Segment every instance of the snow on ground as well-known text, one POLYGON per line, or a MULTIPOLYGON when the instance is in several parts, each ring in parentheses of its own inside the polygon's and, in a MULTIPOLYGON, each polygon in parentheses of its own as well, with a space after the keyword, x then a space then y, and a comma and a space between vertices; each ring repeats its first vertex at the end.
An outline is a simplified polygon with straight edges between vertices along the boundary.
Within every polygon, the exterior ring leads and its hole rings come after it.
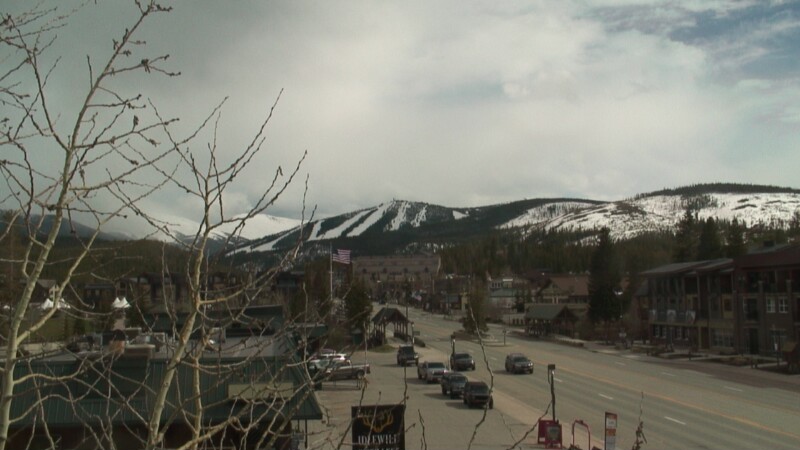
MULTIPOLYGON (((504 224, 501 228, 541 226, 548 230, 585 230, 609 227, 612 239, 626 239, 648 231, 655 231, 673 228, 684 215, 686 204, 681 196, 654 196, 634 200, 600 204, 594 204, 575 202, 550 204, 530 209, 524 214, 504 224)), ((759 223, 787 223, 800 209, 800 194, 786 193, 761 193, 759 194, 711 194, 704 196, 707 202, 698 212, 698 218, 702 220, 712 217, 727 221, 736 218, 745 225, 749 227, 759 223)))
POLYGON ((401 202, 396 214, 389 227, 389 231, 395 231, 400 229, 403 224, 407 223, 406 216, 407 211, 409 208, 409 204, 406 202, 401 202))
POLYGON ((555 202, 530 209, 522 215, 500 226, 499 228, 509 228, 529 226, 558 218, 570 212, 592 206, 596 205, 592 203, 578 202, 555 202))
POLYGON ((462 212, 454 210, 452 212, 454 220, 458 220, 469 216, 469 214, 467 213, 462 212))
POLYGON ((365 210, 359 212, 355 214, 350 218, 346 220, 336 227, 325 232, 324 234, 316 236, 309 240, 315 240, 334 239, 340 237, 344 232, 346 230, 359 221, 364 217, 369 214, 375 210, 365 210))
POLYGON ((391 205, 391 203, 387 203, 379 205, 377 209, 372 210, 372 214, 366 218, 363 222, 354 228, 347 236, 350 237, 358 236, 382 218, 387 210, 391 205))
POLYGON ((426 221, 427 217, 427 209, 428 205, 425 205, 412 221, 411 224, 415 228, 420 226, 420 225, 426 221))

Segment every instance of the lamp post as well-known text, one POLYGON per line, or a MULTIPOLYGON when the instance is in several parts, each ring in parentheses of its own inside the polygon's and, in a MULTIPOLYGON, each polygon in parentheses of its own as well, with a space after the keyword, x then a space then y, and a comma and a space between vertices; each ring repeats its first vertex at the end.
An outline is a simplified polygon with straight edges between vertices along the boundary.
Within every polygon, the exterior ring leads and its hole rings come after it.
POLYGON ((554 364, 548 364, 548 379, 550 384, 551 392, 552 414, 552 418, 554 422, 556 419, 556 402, 554 390, 554 376, 556 365, 554 364))
POLYGON ((411 330, 411 344, 413 348, 415 340, 414 337, 414 322, 412 321, 410 322, 411 330))

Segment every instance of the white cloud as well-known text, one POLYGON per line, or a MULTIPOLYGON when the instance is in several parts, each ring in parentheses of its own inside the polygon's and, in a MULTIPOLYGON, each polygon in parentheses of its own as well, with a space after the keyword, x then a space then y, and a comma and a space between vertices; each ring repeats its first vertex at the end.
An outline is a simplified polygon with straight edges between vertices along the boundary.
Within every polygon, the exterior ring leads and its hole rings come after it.
MULTIPOLYGON (((279 164, 285 175, 306 149, 309 153, 298 180, 273 211, 298 218, 305 176, 309 175, 308 206, 318 205, 320 215, 338 214, 400 198, 460 207, 546 196, 614 199, 688 183, 723 181, 792 185, 796 177, 773 169, 800 164, 796 149, 798 79, 778 66, 767 76, 747 71, 754 62, 772 64, 778 41, 797 34, 797 22, 790 13, 749 17, 773 7, 759 2, 714 1, 662 2, 610 1, 584 2, 434 2, 240 2, 226 3, 178 1, 175 10, 147 26, 149 45, 171 53, 170 66, 183 72, 177 81, 153 77, 138 86, 169 115, 181 116, 184 133, 227 95, 219 132, 219 147, 227 152, 245 147, 279 93, 284 90, 266 134, 265 148, 249 170, 240 175, 224 206, 231 213, 241 212, 271 181, 279 164), (715 27, 701 28, 701 20, 716 20, 715 27)), ((80 53, 109 47, 105 36, 124 22, 107 20, 92 39, 79 30, 68 35, 80 53)), ((168 210, 196 220, 197 203, 167 190, 151 202, 170 201, 168 210)), ((82 71, 82 58, 72 55, 70 71, 82 71)), ((120 8, 97 7, 105 15, 120 8)), ((201 153, 205 141, 192 148, 201 153)))

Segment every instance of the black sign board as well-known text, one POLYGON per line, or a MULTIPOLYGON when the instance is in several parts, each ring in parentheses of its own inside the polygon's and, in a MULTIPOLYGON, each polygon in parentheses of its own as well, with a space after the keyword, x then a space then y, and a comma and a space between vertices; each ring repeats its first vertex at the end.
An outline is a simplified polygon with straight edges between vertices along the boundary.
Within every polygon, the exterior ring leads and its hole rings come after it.
POLYGON ((352 427, 352 448, 362 450, 405 450, 404 429, 404 415, 405 405, 399 404, 395 405, 364 405, 351 407, 352 427))

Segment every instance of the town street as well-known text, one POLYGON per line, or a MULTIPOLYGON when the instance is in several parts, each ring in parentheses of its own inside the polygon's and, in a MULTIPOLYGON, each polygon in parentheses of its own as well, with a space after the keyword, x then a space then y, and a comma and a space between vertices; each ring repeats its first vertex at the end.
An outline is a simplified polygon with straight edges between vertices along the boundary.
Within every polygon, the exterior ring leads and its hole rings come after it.
MULTIPOLYGON (((589 437, 581 425, 576 425, 574 438, 571 433, 574 420, 582 419, 590 428, 592 445, 603 448, 604 414, 610 412, 618 414, 617 449, 632 448, 639 420, 644 423, 645 449, 799 448, 800 444, 800 377, 774 374, 758 370, 699 361, 673 361, 597 347, 588 349, 530 339, 513 330, 507 333, 503 342, 503 327, 492 326, 491 332, 495 339, 482 346, 476 342, 456 339, 455 350, 472 352, 478 368, 464 373, 471 379, 483 380, 494 385, 495 409, 486 411, 466 408, 459 399, 452 400, 442 395, 439 386, 418 381, 415 367, 401 368, 396 365, 394 353, 355 353, 353 362, 369 361, 373 369, 368 385, 363 391, 350 382, 327 384, 318 394, 329 415, 324 424, 312 424, 309 448, 337 448, 347 427, 350 407, 359 404, 379 404, 407 402, 405 420, 407 449, 469 448, 480 449, 529 448, 537 446, 537 431, 534 427, 540 418, 551 419, 551 392, 547 374, 547 364, 555 364, 556 417, 563 426, 563 442, 566 447, 573 442, 586 450, 589 437), (534 374, 510 375, 503 368, 505 355, 511 352, 523 352, 535 362, 534 374)), ((426 346, 418 349, 422 360, 446 361, 453 345, 451 334, 461 326, 440 316, 411 310, 410 317, 426 346)))

